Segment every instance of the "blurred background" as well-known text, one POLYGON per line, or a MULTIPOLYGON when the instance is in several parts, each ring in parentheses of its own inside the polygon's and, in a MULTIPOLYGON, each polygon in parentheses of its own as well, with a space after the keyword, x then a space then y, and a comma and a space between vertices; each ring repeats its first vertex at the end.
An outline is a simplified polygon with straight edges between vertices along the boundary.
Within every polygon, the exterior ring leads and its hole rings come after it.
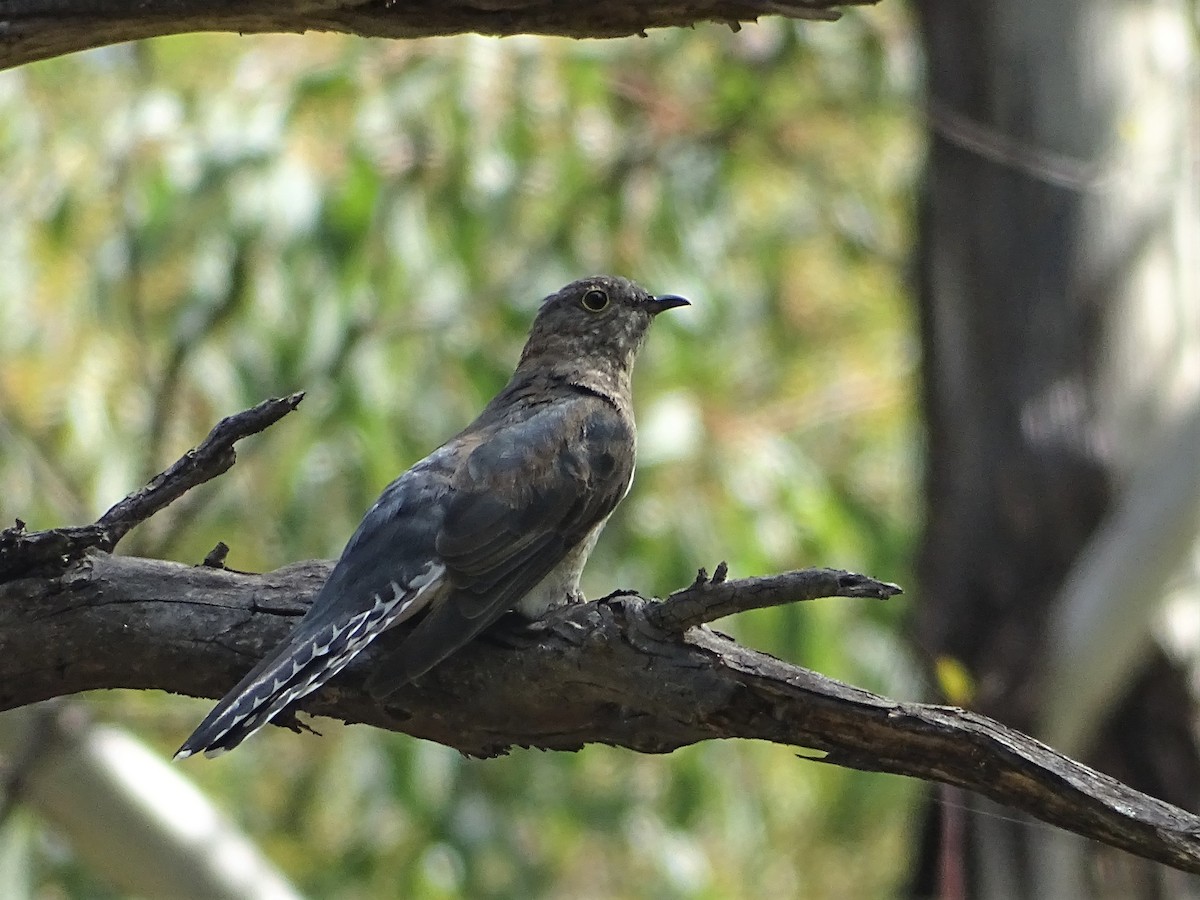
MULTIPOLYGON (((1141 136, 1131 105, 1162 121, 1165 109, 1144 104, 1144 79, 1110 102, 1081 103, 1052 81, 1046 97, 1029 94, 1035 63, 1073 64, 1071 89, 1113 99, 1079 74, 1096 64, 1055 42, 1074 20, 987 16, 986 4, 925 4, 915 22, 896 4, 850 12, 838 24, 770 20, 734 32, 711 25, 641 39, 571 41, 478 36, 403 42, 312 35, 278 37, 180 36, 98 50, 0 74, 0 523, 21 516, 33 529, 88 521, 196 443, 219 418, 271 396, 308 391, 294 415, 241 447, 233 470, 152 519, 120 551, 196 563, 223 540, 233 569, 265 571, 299 559, 335 556, 383 484, 467 423, 506 380, 541 297, 586 273, 621 273, 695 305, 656 324, 636 376, 639 477, 584 574, 589 596, 634 587, 649 596, 676 589, 724 558, 736 577, 817 565, 851 568, 910 588, 888 604, 839 600, 757 611, 717 626, 752 647, 898 699, 948 699, 1045 735, 1043 685, 1029 686, 1048 638, 1130 606, 1121 592, 1104 609, 1079 612, 1069 587, 1094 600, 1092 558, 1134 574, 1120 521, 1092 544, 1143 470, 1160 472, 1177 458, 1164 491, 1181 507, 1132 625, 1125 619, 1074 654, 1058 684, 1116 658, 1112 632, 1141 639, 1105 686, 1151 659, 1153 639, 1173 647, 1164 663, 1179 697, 1158 724, 1170 726, 1183 768, 1193 764, 1194 456, 1171 439, 1195 406, 1194 196, 1186 178, 1194 138, 1194 8, 1158 2, 1183 20, 1181 62, 1156 64, 1168 98, 1169 165, 1158 166, 1150 195, 1098 135, 1141 136), (1135 306, 1077 287, 1130 284, 1121 265, 1152 256, 1173 274, 1144 343, 1135 306), (1146 196, 1172 198, 1132 224, 1152 224, 1134 239, 1095 224, 1146 196), (1152 352, 1171 376, 1131 378, 1152 352), (1044 35, 1025 60, 1020 35, 1044 35), (1063 472, 1081 465, 1098 486, 1063 472)), ((1010 862, 1051 830, 984 809, 1017 836, 1002 845, 970 830, 971 800, 904 780, 834 769, 796 759, 796 748, 730 742, 691 747, 661 758, 593 746, 577 754, 517 753, 490 762, 464 759, 452 750, 364 728, 317 722, 323 737, 271 730, 217 761, 181 767, 301 893, 320 898, 888 898, 964 894, 980 867, 966 860, 981 847, 1010 862)), ((22 801, 10 782, 0 811, 0 885, 6 898, 110 898, 129 894, 79 853, 70 831, 22 801)), ((210 705, 170 695, 91 695, 79 714, 126 730, 168 758, 210 705)), ((1058 735, 1081 755, 1095 735, 1086 723, 1058 735)), ((991 896, 1056 896, 1025 880, 991 896)), ((1151 726, 1124 723, 1144 748, 1151 726)), ((1141 273, 1122 297, 1147 297, 1141 273)))
MULTIPOLYGON (((618 41, 461 38, 389 43, 331 36, 170 38, 102 50, 0 74, 0 480, 5 521, 19 515, 34 529, 90 520, 200 439, 218 418, 272 396, 307 390, 299 412, 241 447, 237 466, 129 536, 122 552, 198 563, 217 541, 229 543, 231 568, 265 571, 302 558, 335 556, 383 484, 467 423, 508 378, 541 298, 582 274, 612 271, 693 299, 694 307, 657 325, 636 373, 640 453, 637 487, 607 528, 585 574, 590 597, 626 586, 662 596, 725 558, 736 576, 831 564, 909 583, 916 517, 915 337, 902 286, 920 144, 911 103, 916 66, 910 26, 896 9, 817 28, 778 20, 734 34, 717 27, 618 41)), ((406 737, 321 721, 322 738, 273 730, 223 759, 184 768, 309 897, 632 897, 885 896, 902 874, 913 784, 802 763, 788 747, 710 744, 656 759, 598 746, 574 755, 519 751, 504 760, 476 761, 406 737)), ((900 626, 906 604, 838 600, 755 612, 720 625, 750 645, 876 690, 913 696, 912 672, 900 626)), ((91 711, 170 755, 210 705, 185 698, 124 693, 86 698, 91 711)), ((70 841, 17 807, 4 830, 37 829, 29 848, 34 896, 117 897, 73 858, 70 841)))

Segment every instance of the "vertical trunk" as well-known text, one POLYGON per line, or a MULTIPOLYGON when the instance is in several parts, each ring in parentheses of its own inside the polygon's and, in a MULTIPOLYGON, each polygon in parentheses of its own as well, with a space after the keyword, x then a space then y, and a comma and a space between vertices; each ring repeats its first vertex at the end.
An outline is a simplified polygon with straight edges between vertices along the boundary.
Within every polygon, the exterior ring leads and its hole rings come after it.
MULTIPOLYGON (((1063 593, 1064 583, 1087 584, 1085 549, 1124 501, 1149 444, 1170 445, 1195 414, 1200 362, 1200 321, 1192 269, 1198 249, 1187 142, 1192 41, 1183 0, 1011 0, 924 0, 918 7, 928 58, 929 166, 922 200, 918 265, 929 443, 927 524, 922 549, 919 639, 933 656, 957 659, 975 676, 973 706, 1016 727, 1036 731, 1045 726, 1047 686, 1062 670, 1089 658, 1114 660, 1104 694, 1090 699, 1077 753, 1150 793, 1195 810, 1200 799, 1200 771, 1184 674, 1150 640, 1153 604, 1133 608, 1136 622, 1058 658, 1063 626, 1080 621, 1079 598, 1063 593)), ((1045 831, 991 817, 943 815, 933 808, 917 893, 932 894, 939 879, 945 896, 1049 896, 1081 871, 1042 859, 1045 831), (937 856, 956 844, 966 848, 965 866, 948 865, 937 856)), ((1140 584, 1151 601, 1194 544, 1197 519, 1182 502, 1179 520, 1151 519, 1173 529, 1170 549, 1140 584)), ((1103 883, 1069 885, 1085 897, 1115 889, 1152 897, 1177 890, 1149 870, 1121 861, 1124 883, 1107 871, 1103 883)), ((1175 471, 1181 491, 1190 490, 1188 472, 1175 471)), ((1129 528, 1107 528, 1119 547, 1129 528)))

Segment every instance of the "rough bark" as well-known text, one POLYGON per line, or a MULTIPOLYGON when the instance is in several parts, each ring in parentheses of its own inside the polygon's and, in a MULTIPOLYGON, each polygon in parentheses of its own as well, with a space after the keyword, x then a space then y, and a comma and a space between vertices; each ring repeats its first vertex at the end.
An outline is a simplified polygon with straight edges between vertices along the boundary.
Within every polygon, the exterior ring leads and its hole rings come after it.
MULTIPOLYGON (((1185 870, 1200 873, 1200 819, 1133 790, 983 716, 950 707, 895 702, 756 652, 700 625, 674 630, 697 620, 696 608, 724 611, 829 594, 887 596, 890 587, 834 570, 809 570, 775 578, 720 582, 701 581, 661 603, 625 595, 566 608, 534 626, 504 626, 390 698, 384 706, 373 701, 363 688, 365 669, 384 664, 395 641, 387 635, 364 658, 303 704, 304 710, 434 740, 473 755, 496 755, 515 745, 568 751, 598 742, 656 754, 709 738, 752 738, 821 750, 824 762, 865 770, 907 775, 965 787, 1073 831, 1185 870)), ((217 697, 293 625, 328 572, 328 563, 308 562, 259 576, 208 567, 91 553, 55 577, 33 576, 0 584, 0 709, 88 689, 125 687, 217 697)))
MULTIPOLYGON (((730 582, 723 562, 710 579, 702 569, 693 584, 658 603, 624 591, 599 601, 563 608, 534 625, 502 625, 381 704, 364 691, 364 670, 386 665, 404 631, 385 634, 340 676, 301 704, 306 711, 398 731, 486 757, 518 746, 568 751, 600 742, 655 754, 711 738, 752 738, 821 750, 823 762, 865 770, 907 775, 963 787, 1072 831, 1184 870, 1200 873, 1200 818, 1131 789, 983 716, 954 708, 895 702, 751 650, 705 627, 709 621, 744 610, 829 596, 888 598, 898 587, 840 570, 818 569, 730 582)), ((107 512, 96 525, 67 530, 72 540, 55 543, 52 532, 28 533, 19 525, 0 534, 0 710, 87 690, 106 688, 156 689, 217 698, 289 631, 328 575, 329 563, 304 562, 261 576, 222 569, 217 551, 200 566, 111 555, 113 537, 234 463, 233 444, 288 414, 301 397, 271 400, 219 423, 200 446, 107 512)))
POLYGON ((473 32, 499 36, 525 33, 588 38, 618 37, 645 33, 649 28, 688 26, 710 21, 733 26, 771 14, 794 18, 836 18, 835 7, 874 2, 870 0, 606 0, 580 4, 566 0, 289 0, 259 0, 253 4, 221 0, 182 0, 169 4, 150 4, 128 0, 1 0, 0 5, 0 68, 7 68, 42 59, 125 41, 187 32, 218 31, 241 33, 332 31, 371 37, 410 38, 473 32))

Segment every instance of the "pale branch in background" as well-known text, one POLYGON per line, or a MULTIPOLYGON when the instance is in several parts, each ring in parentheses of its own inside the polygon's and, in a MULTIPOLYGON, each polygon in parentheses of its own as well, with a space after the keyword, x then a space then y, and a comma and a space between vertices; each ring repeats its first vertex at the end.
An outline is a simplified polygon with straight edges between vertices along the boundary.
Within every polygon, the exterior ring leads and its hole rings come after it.
MULTIPOLYGON (((825 596, 887 598, 899 590, 893 585, 837 570, 817 569, 731 581, 723 564, 710 580, 703 571, 694 584, 659 602, 626 592, 598 601, 561 608, 534 625, 503 624, 380 704, 363 689, 368 668, 388 665, 388 654, 405 635, 402 627, 386 634, 357 662, 300 706, 307 711, 429 739, 476 756, 498 755, 518 746, 571 751, 596 742, 654 754, 712 738, 751 738, 821 751, 825 762, 863 770, 906 775, 963 787, 1066 829, 1186 871, 1200 872, 1200 817, 1146 796, 986 717, 959 709, 890 700, 741 646, 699 624, 745 610, 825 596)), ((0 710, 98 688, 154 689, 217 698, 292 628, 329 572, 328 563, 307 562, 257 576, 214 567, 116 556, 95 549, 47 560, 40 544, 21 544, 22 533, 9 531, 9 575, 0 580, 0 710), (22 546, 37 559, 23 566, 22 546)), ((131 527, 199 476, 233 462, 227 452, 201 453, 201 448, 253 432, 228 425, 252 420, 267 408, 276 421, 299 401, 298 395, 225 419, 204 443, 110 513, 131 527)))
POLYGON ((369 37, 410 38, 471 33, 499 36, 522 34, 556 35, 578 38, 609 38, 643 34, 650 28, 690 26, 703 22, 724 23, 735 29, 764 16, 810 19, 837 19, 836 7, 867 4, 876 0, 597 0, 589 3, 547 2, 543 0, 264 0, 254 3, 214 3, 207 0, 179 0, 167 6, 127 0, 5 0, 0 25, 0 68, 8 68, 43 59, 125 41, 192 32, 230 32, 242 34, 277 32, 333 31, 369 37))
MULTIPOLYGON (((0 759, 4 775, 2 802, 32 810, 54 827, 55 835, 69 840, 72 858, 103 878, 116 896, 171 898, 175 900, 301 900, 301 896, 251 841, 209 801, 183 771, 119 728, 92 721, 82 703, 51 701, 0 715, 0 759)), ((4 897, 29 897, 29 892, 8 890, 4 897)))

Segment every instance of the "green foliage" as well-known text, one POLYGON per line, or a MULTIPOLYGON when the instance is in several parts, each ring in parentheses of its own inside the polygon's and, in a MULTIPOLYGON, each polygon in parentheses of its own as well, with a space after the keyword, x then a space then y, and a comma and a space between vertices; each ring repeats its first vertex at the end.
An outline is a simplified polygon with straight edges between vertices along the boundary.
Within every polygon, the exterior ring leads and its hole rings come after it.
MULTIPOLYGON (((610 524, 585 577, 592 596, 623 586, 663 594, 724 558, 738 576, 822 563, 907 581, 915 494, 914 342, 901 285, 918 143, 910 115, 912 38, 895 10, 876 9, 830 24, 769 21, 733 35, 715 26, 614 42, 465 38, 402 43, 324 37, 187 37, 101 50, 0 75, 0 514, 40 527, 89 520, 199 439, 216 419, 271 395, 308 390, 300 411, 242 448, 238 466, 132 534, 124 551, 195 561, 224 539, 234 568, 269 569, 306 556, 333 556, 385 482, 461 427, 507 378, 539 298, 570 279, 602 270, 692 298, 695 307, 657 323, 637 375, 642 444, 637 486, 610 524)), ((322 723, 323 740, 273 732, 192 773, 312 897, 887 897, 903 872, 909 785, 800 762, 786 748, 735 744, 694 747, 660 759, 599 747, 574 755, 523 752, 499 761, 471 761, 409 738, 322 723)), ((913 683, 898 629, 903 606, 832 601, 750 614, 720 625, 753 646, 866 686, 911 696, 913 683)), ((170 752, 205 708, 176 698, 118 695, 95 698, 96 708, 170 752)), ((45 887, 86 897, 87 876, 60 854, 39 853, 37 863, 45 887)))

